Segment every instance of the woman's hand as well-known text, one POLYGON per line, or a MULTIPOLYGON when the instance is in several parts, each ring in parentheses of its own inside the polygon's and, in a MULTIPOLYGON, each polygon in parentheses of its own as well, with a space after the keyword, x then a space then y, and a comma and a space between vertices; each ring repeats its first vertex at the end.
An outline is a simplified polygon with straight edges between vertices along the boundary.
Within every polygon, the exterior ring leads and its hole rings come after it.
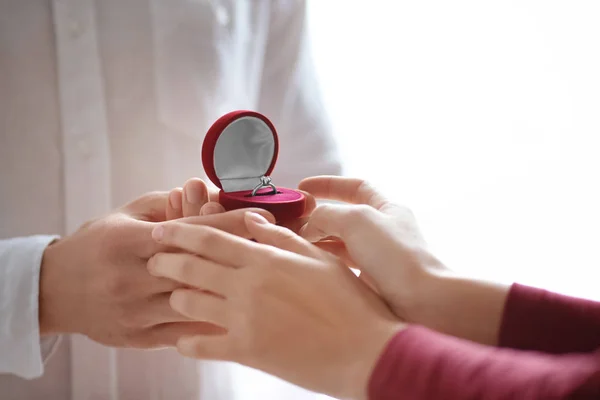
POLYGON ((385 300, 397 316, 406 321, 420 324, 453 335, 487 344, 495 344, 505 300, 508 291, 507 287, 462 278, 453 273, 429 252, 412 212, 406 208, 390 202, 364 180, 329 176, 305 179, 298 187, 320 199, 335 200, 351 204, 325 204, 316 209, 300 233, 306 239, 339 256, 348 264, 367 274, 367 281, 385 300))
POLYGON ((285 228, 273 225, 257 214, 247 212, 245 222, 254 242, 208 227, 175 222, 166 223, 155 229, 152 236, 162 244, 178 248, 191 254, 162 253, 154 256, 147 265, 152 275, 173 279, 192 288, 176 290, 171 297, 171 306, 186 317, 219 325, 228 331, 223 335, 184 337, 177 344, 182 354, 192 357, 233 361, 259 369, 310 389, 345 398, 364 398, 370 374, 386 343, 402 326, 382 301, 351 272, 339 259, 309 243, 285 228))
POLYGON ((357 179, 329 176, 306 178, 299 186, 319 199, 335 200, 351 204, 323 204, 316 209, 300 232, 305 239, 341 257, 346 263, 367 275, 367 281, 386 300, 397 315, 403 318, 411 317, 410 313, 429 271, 441 271, 446 268, 428 252, 426 245, 412 213, 409 209, 390 202, 365 181, 357 179))

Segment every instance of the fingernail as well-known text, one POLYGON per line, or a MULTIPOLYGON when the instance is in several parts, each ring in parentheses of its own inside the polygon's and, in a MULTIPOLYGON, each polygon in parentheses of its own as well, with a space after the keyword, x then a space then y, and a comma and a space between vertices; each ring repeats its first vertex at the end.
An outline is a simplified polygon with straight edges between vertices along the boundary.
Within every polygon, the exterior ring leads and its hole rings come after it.
POLYGON ((194 190, 194 185, 188 185, 185 190, 187 201, 192 204, 201 204, 202 202, 202 196, 199 190, 194 190))
POLYGON ((173 190, 169 195, 169 203, 172 208, 176 210, 182 209, 181 208, 181 198, 179 198, 179 192, 175 190, 173 190))
POLYGON ((164 233, 164 227, 161 225, 159 225, 155 227, 152 232, 152 238, 157 241, 158 241, 162 240, 164 233))
POLYGON ((268 224, 268 220, 261 215, 253 212, 247 212, 246 214, 249 219, 253 222, 257 224, 268 224))

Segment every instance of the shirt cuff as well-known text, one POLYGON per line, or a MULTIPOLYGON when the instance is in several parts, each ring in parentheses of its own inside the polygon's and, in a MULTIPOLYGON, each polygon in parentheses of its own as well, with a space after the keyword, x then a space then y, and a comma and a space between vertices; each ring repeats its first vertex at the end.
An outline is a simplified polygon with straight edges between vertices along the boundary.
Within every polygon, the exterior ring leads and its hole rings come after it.
POLYGON ((39 327, 39 286, 40 270, 43 254, 47 246, 59 237, 40 235, 4 240, 0 240, 0 318, 2 322, 0 329, 0 373, 6 373, 13 374, 26 379, 31 379, 39 377, 43 374, 44 368, 43 362, 52 352, 58 342, 58 337, 50 337, 41 342, 39 327))

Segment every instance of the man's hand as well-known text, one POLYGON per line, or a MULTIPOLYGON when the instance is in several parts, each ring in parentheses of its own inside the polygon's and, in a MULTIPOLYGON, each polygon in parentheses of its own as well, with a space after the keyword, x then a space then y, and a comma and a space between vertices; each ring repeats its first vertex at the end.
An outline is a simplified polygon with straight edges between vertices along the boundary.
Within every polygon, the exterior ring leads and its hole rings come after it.
MULTIPOLYGON (((158 192, 145 195, 111 214, 84 224, 77 232, 54 243, 45 250, 40 277, 40 330, 42 334, 67 333, 81 333, 100 343, 111 346, 148 348, 174 345, 179 337, 186 334, 202 332, 206 334, 219 333, 220 329, 202 322, 193 322, 173 311, 169 305, 170 292, 183 286, 170 280, 151 276, 146 269, 147 260, 157 252, 169 250, 153 241, 151 234, 156 222, 165 220, 168 197, 168 192, 158 192)), ((247 237, 243 216, 242 212, 204 217, 193 217, 192 221, 197 224, 204 224, 247 237)), ((272 216, 264 211, 255 210, 271 220, 272 216)))

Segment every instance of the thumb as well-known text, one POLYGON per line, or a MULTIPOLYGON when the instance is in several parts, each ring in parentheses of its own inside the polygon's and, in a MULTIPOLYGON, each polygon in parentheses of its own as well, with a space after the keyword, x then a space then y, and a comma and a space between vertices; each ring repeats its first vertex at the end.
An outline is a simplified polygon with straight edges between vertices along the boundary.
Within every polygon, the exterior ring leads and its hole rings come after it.
POLYGON ((320 199, 334 200, 352 204, 365 204, 377 209, 380 209, 389 203, 384 195, 366 181, 361 179, 335 176, 317 176, 304 179, 299 185, 299 189, 307 192, 320 199))
POLYGON ((166 212, 169 192, 163 191, 156 191, 147 193, 125 205, 120 210, 126 214, 134 218, 145 221, 156 222, 161 222, 166 220, 166 212))

